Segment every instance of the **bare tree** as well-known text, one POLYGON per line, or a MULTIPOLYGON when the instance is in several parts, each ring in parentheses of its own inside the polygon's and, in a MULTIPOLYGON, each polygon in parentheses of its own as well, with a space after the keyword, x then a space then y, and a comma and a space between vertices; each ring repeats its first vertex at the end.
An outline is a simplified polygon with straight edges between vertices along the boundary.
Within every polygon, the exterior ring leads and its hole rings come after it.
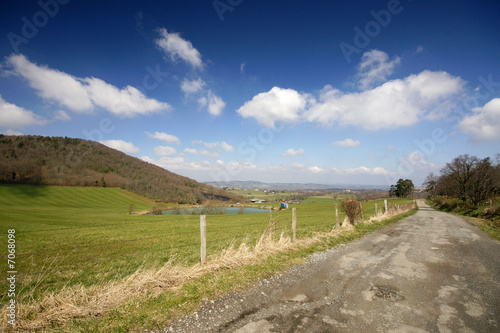
POLYGON ((479 161, 477 157, 466 154, 460 156, 453 159, 452 162, 448 163, 440 170, 441 174, 451 180, 451 185, 456 187, 455 191, 459 198, 465 203, 467 199, 467 190, 472 177, 475 170, 474 170, 476 165, 479 161))

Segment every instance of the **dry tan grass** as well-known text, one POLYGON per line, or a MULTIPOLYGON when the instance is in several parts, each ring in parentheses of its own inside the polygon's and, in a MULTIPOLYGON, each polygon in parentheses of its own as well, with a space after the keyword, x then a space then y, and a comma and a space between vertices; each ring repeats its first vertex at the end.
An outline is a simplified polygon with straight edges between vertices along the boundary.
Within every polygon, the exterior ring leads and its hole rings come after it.
MULTIPOLYGON (((140 269, 123 280, 105 282, 88 287, 80 286, 72 286, 57 292, 50 293, 38 300, 28 299, 17 304, 16 331, 42 331, 53 323, 63 323, 73 318, 97 317, 135 297, 155 296, 162 292, 179 288, 186 282, 223 269, 229 269, 262 262, 269 256, 295 249, 299 247, 308 246, 328 237, 337 237, 340 233, 351 232, 354 226, 343 223, 343 227, 327 233, 315 233, 312 237, 302 238, 292 242, 291 237, 281 234, 278 240, 273 235, 276 222, 271 219, 269 225, 255 246, 250 246, 243 242, 236 250, 234 243, 229 247, 203 265, 199 264, 188 266, 173 258, 159 268, 145 269, 140 269)), ((371 223, 389 218, 404 211, 381 214, 375 218, 371 218, 363 223, 371 223)), ((10 326, 4 320, 0 325, 1 331, 12 331, 10 326)), ((1 317, 6 318, 7 309, 5 305, 0 311, 1 317)))

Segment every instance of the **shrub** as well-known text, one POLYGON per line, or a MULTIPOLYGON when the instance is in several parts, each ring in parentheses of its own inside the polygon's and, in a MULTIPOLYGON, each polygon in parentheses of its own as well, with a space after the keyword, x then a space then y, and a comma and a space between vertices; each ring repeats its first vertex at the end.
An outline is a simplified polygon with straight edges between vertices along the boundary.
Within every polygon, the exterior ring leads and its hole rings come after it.
POLYGON ((360 202, 356 200, 345 200, 340 202, 340 210, 345 213, 345 214, 348 218, 350 223, 354 224, 356 220, 361 214, 360 202))

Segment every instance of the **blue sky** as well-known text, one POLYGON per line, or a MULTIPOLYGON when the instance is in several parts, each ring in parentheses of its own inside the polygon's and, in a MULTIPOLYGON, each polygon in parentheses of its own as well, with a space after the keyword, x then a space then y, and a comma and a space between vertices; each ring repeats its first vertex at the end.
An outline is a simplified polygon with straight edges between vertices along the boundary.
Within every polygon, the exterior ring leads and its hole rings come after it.
POLYGON ((389 185, 401 178, 411 178, 418 186, 430 172, 436 172, 454 157, 466 153, 482 157, 493 157, 500 152, 500 20, 500 3, 493 1, 317 1, 252 1, 248 0, 184 1, 120 1, 42 0, 38 1, 3 1, 0 5, 0 122, 1 133, 78 137, 98 141, 174 172, 202 181, 241 180, 389 185))

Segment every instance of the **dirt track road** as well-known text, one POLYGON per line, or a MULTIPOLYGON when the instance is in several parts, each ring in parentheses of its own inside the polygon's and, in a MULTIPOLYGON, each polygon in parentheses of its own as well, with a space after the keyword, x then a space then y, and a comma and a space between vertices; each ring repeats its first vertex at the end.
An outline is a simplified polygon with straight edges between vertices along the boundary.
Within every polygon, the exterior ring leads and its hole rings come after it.
POLYGON ((379 230, 353 243, 312 256, 305 266, 298 267, 285 274, 263 281, 246 293, 231 295, 206 305, 195 315, 167 328, 167 332, 259 332, 419 332, 500 332, 500 242, 493 240, 477 228, 465 222, 462 218, 435 211, 420 201, 418 213, 396 224, 379 230))

